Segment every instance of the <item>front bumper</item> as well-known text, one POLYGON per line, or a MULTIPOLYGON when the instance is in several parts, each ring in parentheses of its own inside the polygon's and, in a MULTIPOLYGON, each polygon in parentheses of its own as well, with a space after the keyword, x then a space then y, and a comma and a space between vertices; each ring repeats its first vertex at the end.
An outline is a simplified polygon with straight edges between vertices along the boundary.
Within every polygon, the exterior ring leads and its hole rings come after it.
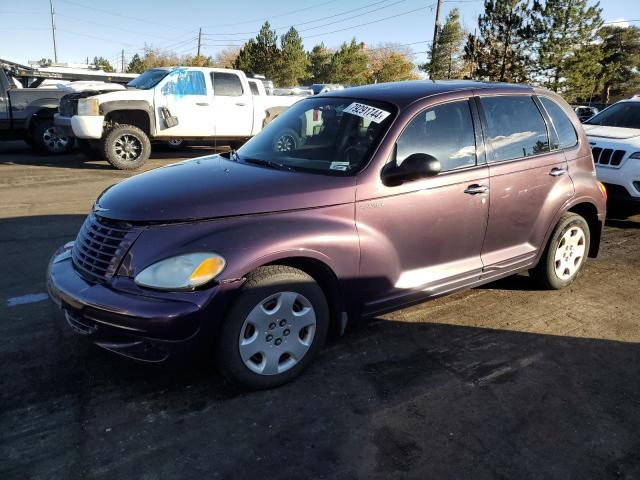
MULTIPOLYGON (((58 251, 49 263, 47 284, 50 296, 57 305, 64 309, 67 322, 75 332, 87 337, 98 346, 127 357, 146 362, 160 362, 181 351, 190 351, 209 335, 216 319, 207 318, 205 323, 202 302, 192 302, 158 295, 149 297, 113 289, 107 285, 88 282, 75 271, 69 251, 67 247, 58 251)), ((216 295, 218 287, 214 287, 209 293, 212 297, 216 295)))
POLYGON ((104 116, 81 116, 75 115, 71 117, 66 117, 56 112, 54 115, 54 124, 59 134, 63 136, 74 136, 83 139, 98 139, 102 138, 104 120, 104 116))

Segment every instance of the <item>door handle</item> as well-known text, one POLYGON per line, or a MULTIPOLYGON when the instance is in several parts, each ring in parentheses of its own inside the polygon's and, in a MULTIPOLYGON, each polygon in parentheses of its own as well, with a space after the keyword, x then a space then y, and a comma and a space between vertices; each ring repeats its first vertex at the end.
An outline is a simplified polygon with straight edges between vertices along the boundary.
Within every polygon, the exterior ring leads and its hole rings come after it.
POLYGON ((196 105, 201 106, 207 106, 210 104, 206 102, 197 102, 196 105))
POLYGON ((567 170, 563 168, 553 168, 549 173, 550 176, 557 177, 564 175, 566 172, 567 174, 567 170))
POLYGON ((237 102, 236 105, 239 106, 244 106, 247 104, 243 102, 237 102))
POLYGON ((464 193, 472 195, 481 194, 489 192, 489 187, 484 185, 473 184, 469 186, 464 191, 464 193))

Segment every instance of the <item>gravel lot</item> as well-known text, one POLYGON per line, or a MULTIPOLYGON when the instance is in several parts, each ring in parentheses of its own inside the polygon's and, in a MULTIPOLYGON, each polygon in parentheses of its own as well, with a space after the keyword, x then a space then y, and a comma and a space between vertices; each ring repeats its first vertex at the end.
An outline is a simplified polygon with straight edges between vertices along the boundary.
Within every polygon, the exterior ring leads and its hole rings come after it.
MULTIPOLYGON (((105 162, 84 162, 80 155, 40 158, 19 142, 0 143, 0 419, 0 479, 304 478, 563 479, 640 479, 640 216, 608 220, 599 259, 590 261, 581 278, 570 288, 561 292, 537 291, 524 275, 350 326, 345 337, 332 340, 313 367, 298 381, 274 391, 247 393, 236 390, 220 378, 212 368, 186 364, 167 367, 152 367, 133 363, 104 352, 70 333, 59 310, 44 296, 47 259, 59 245, 73 238, 95 197, 109 185, 131 174, 111 169, 105 162)), ((156 153, 147 168, 154 168, 177 160, 173 153, 156 153)), ((185 152, 186 157, 204 154, 212 150, 197 148, 185 152)))

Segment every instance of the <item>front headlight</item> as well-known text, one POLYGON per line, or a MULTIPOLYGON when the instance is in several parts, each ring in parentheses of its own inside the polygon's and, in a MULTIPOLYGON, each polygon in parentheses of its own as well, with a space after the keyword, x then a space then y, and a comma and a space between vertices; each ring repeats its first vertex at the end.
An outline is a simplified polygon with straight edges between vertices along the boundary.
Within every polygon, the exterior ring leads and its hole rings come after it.
POLYGON ((82 116, 99 116, 99 103, 98 99, 92 98, 83 98, 78 101, 77 110, 77 115, 82 116))
POLYGON ((628 157, 631 159, 640 159, 640 152, 634 152, 628 157))
POLYGON ((209 252, 200 252, 172 257, 158 262, 146 268, 135 277, 134 282, 141 286, 165 290, 186 289, 192 289, 202 285, 213 279, 222 272, 226 264, 225 259, 219 255, 209 252))

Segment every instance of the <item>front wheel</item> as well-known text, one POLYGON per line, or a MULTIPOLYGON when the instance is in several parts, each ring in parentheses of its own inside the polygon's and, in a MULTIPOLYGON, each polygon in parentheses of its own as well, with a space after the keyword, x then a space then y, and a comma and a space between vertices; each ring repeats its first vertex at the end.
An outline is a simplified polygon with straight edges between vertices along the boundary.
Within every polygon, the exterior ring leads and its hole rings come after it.
POLYGON ((106 133, 102 141, 102 148, 104 156, 109 163, 116 168, 122 170, 132 170, 140 168, 146 162, 150 155, 151 150, 151 146, 149 138, 140 128, 130 125, 117 125, 106 133))
POLYGON ((52 119, 45 118, 38 121, 33 130, 32 135, 32 143, 30 143, 34 148, 43 153, 52 154, 61 154, 68 153, 74 146, 74 137, 67 137, 58 135, 52 119))
POLYGON ((329 312, 326 299, 322 290, 312 277, 300 270, 285 266, 273 265, 259 268, 250 274, 221 329, 217 343, 216 354, 218 367, 230 381, 246 388, 255 389, 272 388, 290 381, 301 373, 309 365, 323 345, 327 334, 329 322, 329 312))
POLYGON ((590 246, 590 232, 588 224, 582 216, 569 212, 561 217, 537 266, 529 272, 531 277, 540 285, 548 289, 560 289, 572 284, 584 266, 587 258, 590 246))

